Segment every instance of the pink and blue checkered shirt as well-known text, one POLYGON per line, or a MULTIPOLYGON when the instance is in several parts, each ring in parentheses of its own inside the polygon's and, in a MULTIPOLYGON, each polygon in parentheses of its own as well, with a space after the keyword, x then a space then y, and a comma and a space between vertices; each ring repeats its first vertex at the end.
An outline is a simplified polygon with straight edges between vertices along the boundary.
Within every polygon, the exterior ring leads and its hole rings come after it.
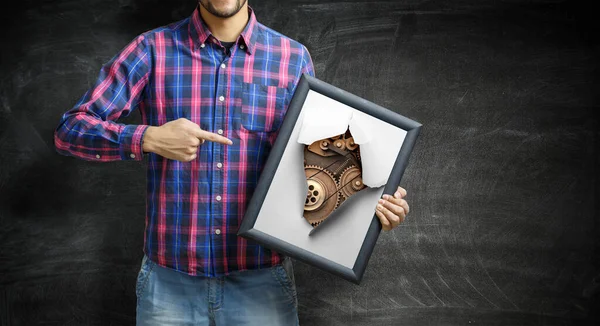
POLYGON ((300 77, 304 73, 314 76, 312 61, 305 46, 257 22, 254 12, 249 8, 249 22, 229 52, 211 33, 203 21, 198 6, 191 16, 183 20, 141 34, 101 68, 98 80, 73 108, 64 114, 55 132, 55 145, 58 153, 91 161, 148 160, 147 179, 146 227, 144 237, 144 252, 154 263, 192 275, 219 276, 235 271, 270 267, 282 261, 282 255, 236 235, 246 209, 300 77), (207 142, 199 147, 197 158, 189 162, 170 160, 153 153, 142 152, 143 134, 149 126, 158 126, 180 118, 190 119, 205 130, 221 134, 233 141, 230 146, 207 142), (137 109, 141 112, 142 125, 126 125, 115 122, 118 118, 127 116, 137 109))

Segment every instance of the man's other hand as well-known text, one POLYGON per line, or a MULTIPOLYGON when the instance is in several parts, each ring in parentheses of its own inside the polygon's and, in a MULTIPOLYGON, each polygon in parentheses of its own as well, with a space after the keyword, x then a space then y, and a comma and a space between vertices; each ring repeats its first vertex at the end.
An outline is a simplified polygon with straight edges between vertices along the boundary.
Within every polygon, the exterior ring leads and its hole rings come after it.
POLYGON ((396 227, 403 222, 406 216, 409 212, 409 206, 406 200, 402 199, 406 196, 407 192, 404 188, 399 186, 393 197, 385 193, 379 201, 376 208, 376 213, 382 225, 382 230, 388 231, 396 227))

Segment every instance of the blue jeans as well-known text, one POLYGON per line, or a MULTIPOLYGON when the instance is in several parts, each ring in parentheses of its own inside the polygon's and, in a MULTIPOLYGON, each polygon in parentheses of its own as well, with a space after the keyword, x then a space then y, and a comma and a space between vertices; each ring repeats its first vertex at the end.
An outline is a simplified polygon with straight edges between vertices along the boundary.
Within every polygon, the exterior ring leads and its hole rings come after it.
POLYGON ((291 259, 287 256, 282 263, 271 268, 238 272, 234 272, 226 276, 216 277, 191 276, 171 269, 159 266, 144 255, 136 284, 137 305, 136 324, 145 326, 188 325, 258 325, 262 326, 275 325, 279 326, 298 325, 297 294, 294 281, 291 259))

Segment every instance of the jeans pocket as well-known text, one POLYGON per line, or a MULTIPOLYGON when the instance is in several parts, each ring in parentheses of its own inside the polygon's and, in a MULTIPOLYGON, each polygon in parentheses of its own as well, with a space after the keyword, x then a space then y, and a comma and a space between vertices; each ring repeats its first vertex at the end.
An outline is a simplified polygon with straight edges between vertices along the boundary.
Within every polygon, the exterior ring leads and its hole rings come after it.
POLYGON ((154 264, 145 254, 142 260, 141 267, 138 273, 136 284, 136 295, 138 299, 141 297, 144 292, 154 265, 154 264))
POLYGON ((297 293, 294 280, 293 275, 289 275, 290 272, 293 273, 293 271, 288 272, 282 264, 278 264, 272 268, 273 275, 294 304, 297 305, 297 293))

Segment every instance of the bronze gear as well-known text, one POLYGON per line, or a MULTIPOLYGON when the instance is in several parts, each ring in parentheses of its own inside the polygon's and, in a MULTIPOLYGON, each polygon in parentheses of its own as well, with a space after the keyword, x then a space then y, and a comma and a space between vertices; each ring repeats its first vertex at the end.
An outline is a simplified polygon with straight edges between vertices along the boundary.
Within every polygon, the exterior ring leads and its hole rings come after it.
POLYGON ((341 173, 339 182, 340 192, 344 200, 355 194, 366 187, 363 183, 361 174, 361 170, 357 167, 353 165, 348 167, 341 173))
POLYGON ((329 149, 332 145, 332 142, 328 139, 322 139, 324 140, 317 141, 308 146, 308 150, 320 156, 328 157, 337 155, 337 153, 329 149))
POLYGON ((350 137, 345 140, 345 144, 346 148, 350 151, 352 151, 358 148, 358 144, 355 144, 354 141, 353 137, 350 137))
POLYGON ((339 204, 340 196, 338 189, 338 185, 332 173, 327 170, 315 165, 307 165, 305 168, 305 174, 307 179, 308 189, 307 195, 305 203, 304 216, 313 226, 317 225, 331 214, 339 204))
POLYGON ((308 189, 303 217, 314 227, 318 225, 330 215, 342 202, 362 189, 366 188, 360 175, 362 171, 359 146, 355 143, 349 129, 343 134, 315 141, 304 148, 304 163, 308 189))

